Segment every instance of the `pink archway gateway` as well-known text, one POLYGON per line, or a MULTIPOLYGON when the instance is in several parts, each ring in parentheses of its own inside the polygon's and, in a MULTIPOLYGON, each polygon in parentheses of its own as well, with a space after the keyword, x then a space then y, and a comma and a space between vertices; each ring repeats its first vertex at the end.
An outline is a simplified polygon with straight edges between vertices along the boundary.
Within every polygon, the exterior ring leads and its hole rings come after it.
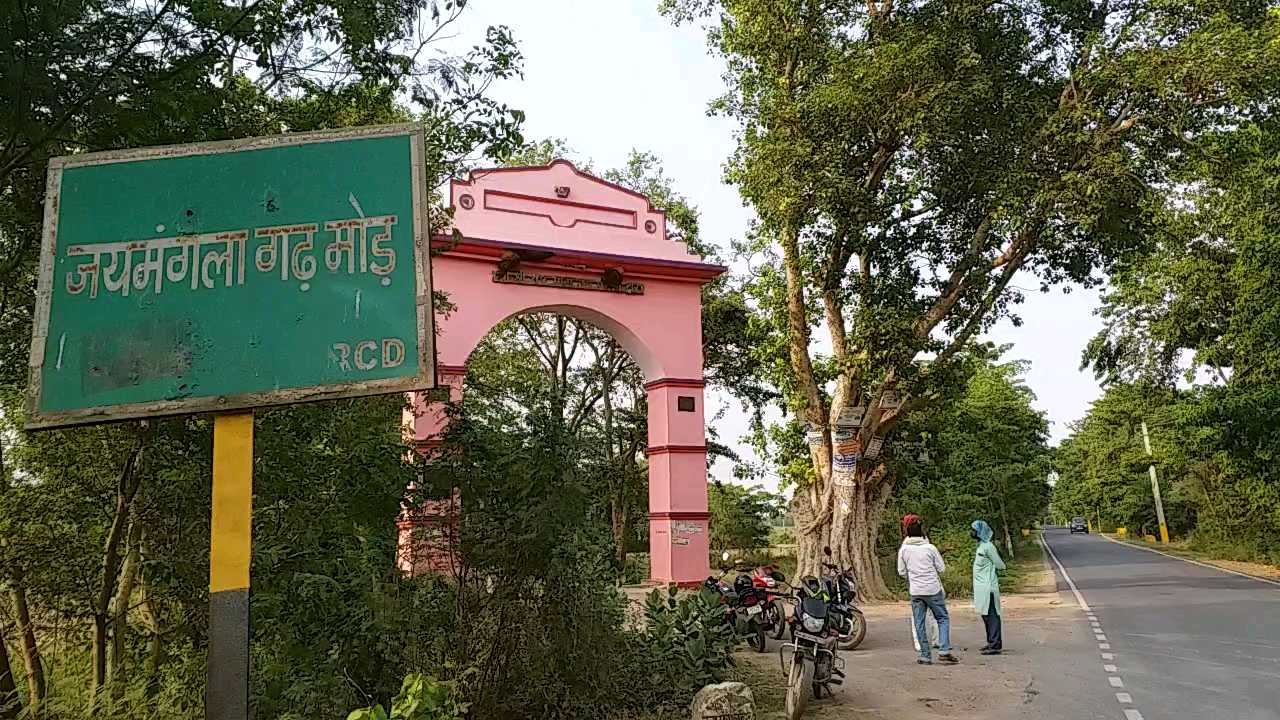
MULTIPOLYGON (((579 171, 568 161, 556 160, 547 166, 481 170, 450 184, 454 233, 433 238, 432 278, 436 289, 446 292, 454 311, 437 317, 438 380, 456 402, 461 396, 467 358, 484 336, 502 320, 526 312, 551 312, 578 318, 609 332, 635 359, 645 377, 648 406, 648 450, 651 581, 695 585, 708 575, 709 547, 700 288, 725 270, 690 254, 683 243, 668 237, 665 217, 645 196, 579 171)), ((451 503, 437 503, 407 515, 400 522, 399 567, 408 573, 445 570, 453 556, 439 551, 441 535, 447 541, 456 525, 458 498, 451 503)), ((405 416, 417 450, 426 454, 439 445, 447 421, 440 406, 417 394, 405 416)))

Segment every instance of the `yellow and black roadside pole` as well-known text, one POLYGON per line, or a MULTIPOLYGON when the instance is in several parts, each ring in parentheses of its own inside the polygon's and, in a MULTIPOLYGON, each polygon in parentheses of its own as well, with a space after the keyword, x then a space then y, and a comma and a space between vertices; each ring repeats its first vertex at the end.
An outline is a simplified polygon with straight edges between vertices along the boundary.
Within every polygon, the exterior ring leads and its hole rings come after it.
POLYGON ((207 667, 206 720, 248 720, 249 627, 249 598, 252 524, 253 412, 215 415, 214 425, 209 599, 209 641, 207 667))
POLYGON ((1149 437, 1147 424, 1144 419, 1141 424, 1145 452, 1151 461, 1149 465, 1149 474, 1156 511, 1159 529, 1160 539, 1163 544, 1168 544, 1170 540, 1167 527, 1159 484, 1149 437))

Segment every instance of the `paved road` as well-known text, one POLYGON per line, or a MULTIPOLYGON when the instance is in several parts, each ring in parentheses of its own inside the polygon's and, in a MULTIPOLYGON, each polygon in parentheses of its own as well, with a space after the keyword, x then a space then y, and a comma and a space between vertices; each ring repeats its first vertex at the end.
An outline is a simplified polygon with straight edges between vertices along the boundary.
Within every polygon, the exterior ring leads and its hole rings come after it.
MULTIPOLYGON (((1087 535, 1071 535, 1064 529, 1050 528, 1045 539, 1090 610, 1081 612, 1084 622, 1096 622, 1097 659, 1101 666, 1096 682, 1079 687, 1080 693, 1108 695, 1116 705, 1115 717, 1130 720, 1280 720, 1280 587, 1087 535)), ((1071 595, 1064 578, 1059 576, 1059 588, 1071 595)))

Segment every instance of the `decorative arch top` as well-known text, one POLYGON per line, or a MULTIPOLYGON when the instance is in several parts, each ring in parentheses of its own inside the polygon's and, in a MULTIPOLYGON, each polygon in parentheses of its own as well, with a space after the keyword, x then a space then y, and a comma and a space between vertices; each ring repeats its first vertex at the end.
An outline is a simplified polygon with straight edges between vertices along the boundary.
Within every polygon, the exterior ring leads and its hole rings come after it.
POLYGON ((668 239, 665 214, 653 207, 645 195, 580 171, 567 160, 558 159, 545 166, 485 169, 471 172, 466 180, 452 180, 449 199, 454 210, 453 227, 469 240, 510 243, 553 250, 568 254, 611 255, 660 264, 703 265, 701 259, 690 253, 683 242, 668 239))

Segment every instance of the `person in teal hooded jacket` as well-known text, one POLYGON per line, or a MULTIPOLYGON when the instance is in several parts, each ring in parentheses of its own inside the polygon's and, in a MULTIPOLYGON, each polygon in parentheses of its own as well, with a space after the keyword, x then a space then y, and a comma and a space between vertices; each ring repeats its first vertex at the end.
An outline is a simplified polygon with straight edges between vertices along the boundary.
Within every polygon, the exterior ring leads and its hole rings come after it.
POLYGON ((985 521, 978 519, 971 524, 971 535, 979 541, 973 564, 973 600, 975 609, 982 616, 986 630, 986 645, 979 651, 984 655, 997 655, 1002 653, 1002 626, 1000 612, 1000 597, 998 571, 1004 571, 1006 567, 996 547, 992 542, 993 530, 985 521))

